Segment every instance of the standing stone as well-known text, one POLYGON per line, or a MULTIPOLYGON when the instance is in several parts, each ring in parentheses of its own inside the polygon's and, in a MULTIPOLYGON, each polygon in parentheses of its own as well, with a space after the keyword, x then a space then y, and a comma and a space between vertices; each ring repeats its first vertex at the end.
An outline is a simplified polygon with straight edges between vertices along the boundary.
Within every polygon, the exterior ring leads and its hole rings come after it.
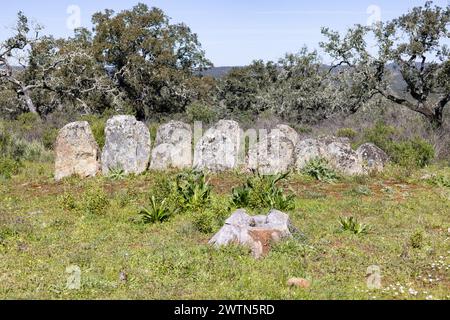
POLYGON ((290 126, 281 124, 276 126, 275 129, 281 131, 281 133, 287 137, 293 144, 295 146, 297 145, 300 139, 300 135, 298 134, 296 130, 291 127, 290 126))
POLYGON ((371 143, 367 143, 362 145, 358 148, 356 152, 363 164, 365 168, 368 172, 379 172, 383 171, 386 164, 389 160, 389 156, 381 149, 375 145, 371 143))
POLYGON ((314 139, 307 139, 301 141, 296 145, 295 152, 295 165, 296 169, 300 171, 304 169, 307 164, 312 160, 325 157, 325 147, 326 147, 323 143, 318 140, 314 139))
POLYGON ((56 155, 55 166, 55 179, 58 181, 66 177, 74 175, 78 175, 81 177, 91 177, 96 175, 99 169, 99 149, 95 140, 88 122, 75 122, 67 125, 61 129, 55 143, 55 151, 56 155))
MULTIPOLYGON (((248 169, 253 170, 257 170, 260 174, 267 175, 272 175, 288 172, 294 163, 294 158, 295 144, 293 140, 297 138, 284 130, 282 131, 277 128, 270 132, 267 136, 260 136, 260 142, 250 147, 248 157, 248 169)), ((286 125, 284 129, 289 128, 286 125)))
POLYGON ((166 170, 171 168, 182 169, 190 168, 192 165, 192 131, 190 125, 177 121, 172 121, 162 126, 158 130, 154 148, 152 152, 151 169, 156 170, 166 170))
POLYGON ((365 174, 365 172, 362 161, 356 152, 352 150, 350 143, 346 140, 332 137, 325 137, 318 139, 309 139, 301 141, 297 144, 295 151, 295 166, 297 170, 301 170, 311 161, 318 158, 322 158, 328 161, 331 167, 338 172, 348 175, 358 175, 365 174))
POLYGON ((194 168, 198 170, 208 170, 214 172, 220 172, 237 168, 241 163, 241 130, 237 122, 229 120, 221 120, 206 132, 196 145, 194 155, 194 168))
POLYGON ((127 174, 141 174, 148 168, 151 149, 150 133, 147 127, 144 123, 137 121, 135 117, 131 116, 116 116, 107 121, 105 132, 105 144, 102 155, 102 170, 104 175, 109 174, 110 170, 117 169, 122 169, 127 174))
POLYGON ((354 152, 349 143, 335 142, 331 142, 325 145, 325 159, 327 159, 335 170, 342 173, 346 175, 362 175, 366 173, 363 167, 362 162, 355 151, 354 152))

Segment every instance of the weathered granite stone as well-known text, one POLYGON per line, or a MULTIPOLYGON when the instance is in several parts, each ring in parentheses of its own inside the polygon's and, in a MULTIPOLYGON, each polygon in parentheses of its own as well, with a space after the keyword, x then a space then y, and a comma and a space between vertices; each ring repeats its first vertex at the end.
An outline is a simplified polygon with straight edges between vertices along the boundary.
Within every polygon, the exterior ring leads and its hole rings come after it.
POLYGON ((368 172, 379 172, 383 171, 385 166, 389 162, 389 157, 383 150, 379 148, 375 145, 371 143, 367 143, 362 145, 358 148, 356 152, 358 156, 363 163, 364 168, 368 172))
POLYGON ((294 141, 298 140, 288 128, 290 128, 284 125, 283 131, 277 128, 273 130, 266 136, 260 136, 260 141, 253 146, 250 146, 247 163, 248 169, 255 170, 264 175, 273 175, 288 172, 294 164, 294 157, 295 145, 294 141))
POLYGON ((158 131, 154 147, 152 153, 151 165, 150 168, 154 170, 164 170, 172 168, 179 169, 184 169, 192 167, 192 131, 189 125, 178 121, 172 121, 160 127, 158 131))
POLYGON ((237 122, 229 120, 222 120, 207 131, 197 144, 195 148, 194 157, 194 169, 199 170, 208 170, 214 172, 219 172, 237 168, 241 163, 240 155, 241 149, 241 130, 237 122))
POLYGON ((290 229, 290 223, 289 216, 277 210, 273 210, 266 216, 261 216, 251 217, 243 210, 237 210, 226 222, 220 231, 208 242, 218 247, 233 244, 237 244, 245 246, 251 249, 252 255, 256 258, 260 258, 269 252, 272 243, 281 241, 281 240, 292 236, 290 229))
POLYGON ((116 116, 107 121, 105 132, 105 144, 102 155, 102 170, 105 175, 109 174, 110 170, 117 169, 122 169, 127 174, 142 174, 148 167, 150 158, 151 146, 149 130, 145 124, 136 120, 134 116, 116 116))
POLYGON ((56 155, 55 164, 55 179, 58 180, 74 175, 78 175, 82 177, 91 177, 96 175, 99 169, 99 164, 98 160, 100 155, 98 146, 95 140, 88 122, 75 122, 67 125, 61 129, 55 143, 55 151, 56 155))

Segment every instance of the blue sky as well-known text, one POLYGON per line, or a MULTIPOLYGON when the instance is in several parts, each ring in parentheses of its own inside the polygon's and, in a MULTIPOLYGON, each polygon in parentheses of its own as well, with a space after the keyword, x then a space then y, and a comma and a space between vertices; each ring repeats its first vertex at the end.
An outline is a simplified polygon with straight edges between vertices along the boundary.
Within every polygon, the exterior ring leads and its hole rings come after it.
MULTIPOLYGON (((217 66, 244 65, 255 59, 276 60, 288 52, 297 52, 304 44, 311 48, 317 48, 319 42, 323 39, 320 33, 321 26, 328 26, 336 30, 344 31, 348 27, 356 23, 364 24, 380 16, 382 20, 394 18, 415 6, 424 4, 426 0, 357 0, 327 1, 281 0, 276 1, 262 0, 155 0, 150 1, 126 0, 42 0, 38 1, 16 0, 2 3, 0 15, 0 40, 5 39, 10 32, 9 30, 14 24, 16 14, 20 9, 27 15, 44 26, 47 33, 57 36, 67 36, 73 34, 67 25, 67 20, 75 16, 68 13, 68 8, 75 4, 80 10, 81 25, 91 27, 90 20, 93 13, 108 8, 118 11, 130 8, 139 2, 161 8, 171 17, 173 22, 186 22, 196 34, 197 33, 209 59, 217 66)), ((450 4, 450 0, 436 0, 435 4, 442 6, 450 4)))

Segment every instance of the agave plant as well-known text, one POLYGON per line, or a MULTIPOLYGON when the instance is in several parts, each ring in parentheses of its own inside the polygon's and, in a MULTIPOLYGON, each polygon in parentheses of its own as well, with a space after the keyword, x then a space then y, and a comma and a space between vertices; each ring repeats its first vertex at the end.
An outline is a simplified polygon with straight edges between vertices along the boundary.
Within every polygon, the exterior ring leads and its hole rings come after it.
POLYGON ((342 231, 348 231, 352 233, 357 235, 366 234, 368 231, 368 226, 364 224, 358 222, 358 220, 354 217, 340 217, 339 220, 340 227, 342 231))
POLYGON ((182 198, 186 206, 192 208, 198 208, 206 204, 210 201, 212 188, 209 184, 204 173, 200 172, 192 171, 187 171, 189 172, 182 173, 177 176, 176 183, 176 188, 178 193, 182 198))
POLYGON ((124 179, 126 175, 125 170, 121 167, 111 168, 108 177, 110 180, 117 181, 122 180, 124 179))
POLYGON ((167 220, 171 217, 172 213, 170 209, 165 200, 164 200, 159 203, 156 200, 155 196, 150 197, 150 206, 141 209, 140 214, 144 223, 159 223, 163 222, 167 220))
POLYGON ((289 173, 287 173, 271 176, 263 176, 258 173, 247 179, 246 183, 243 186, 233 189, 232 194, 232 204, 237 207, 266 208, 268 207, 272 209, 285 210, 291 210, 295 208, 295 204, 294 201, 295 197, 293 194, 285 195, 283 189, 277 186, 278 183, 288 177, 289 173))
POLYGON ((312 160, 307 164, 303 170, 305 174, 319 181, 329 182, 333 182, 339 178, 335 171, 330 168, 327 160, 321 158, 317 158, 312 160))

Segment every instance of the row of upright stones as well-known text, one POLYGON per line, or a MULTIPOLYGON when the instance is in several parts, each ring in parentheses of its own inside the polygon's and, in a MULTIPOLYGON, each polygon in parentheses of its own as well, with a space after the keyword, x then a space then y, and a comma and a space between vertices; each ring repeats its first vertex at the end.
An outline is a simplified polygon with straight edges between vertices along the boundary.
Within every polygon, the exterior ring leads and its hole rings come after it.
POLYGON ((192 144, 193 136, 191 126, 178 121, 172 121, 159 127, 153 150, 149 130, 145 124, 136 120, 134 116, 116 116, 107 121, 105 132, 105 145, 101 153, 87 122, 73 122, 61 129, 55 144, 56 157, 55 168, 55 179, 60 180, 65 177, 76 175, 83 177, 95 176, 100 170, 105 176, 115 169, 121 169, 127 174, 141 174, 149 168, 153 170, 181 169, 194 168, 198 170, 218 172, 241 168, 258 171, 262 174, 277 174, 293 169, 302 170, 309 161, 318 158, 325 158, 336 170, 348 175, 366 174, 372 170, 381 171, 389 158, 384 152, 372 144, 365 144, 355 151, 351 147, 348 141, 331 137, 301 140, 297 132, 289 126, 280 125, 251 143, 247 155, 245 151, 245 135, 236 121, 222 120, 206 131, 196 144, 192 155, 192 144))

